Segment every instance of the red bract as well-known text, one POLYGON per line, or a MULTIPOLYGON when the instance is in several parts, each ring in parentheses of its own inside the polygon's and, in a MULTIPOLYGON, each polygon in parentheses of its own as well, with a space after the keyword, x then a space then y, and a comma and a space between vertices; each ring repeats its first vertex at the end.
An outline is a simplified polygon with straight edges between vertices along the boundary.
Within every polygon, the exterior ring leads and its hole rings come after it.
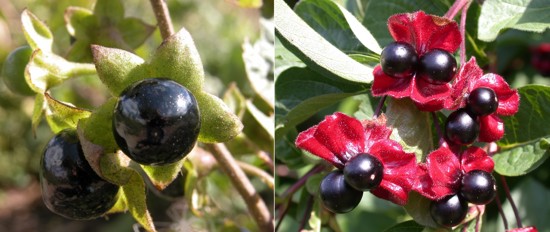
POLYGON ((508 232, 538 232, 537 228, 533 226, 530 227, 518 228, 507 230, 505 231, 508 232))
MULTIPOLYGON (((434 49, 441 49, 453 54, 459 46, 461 41, 460 33, 457 24, 449 19, 432 15, 428 15, 421 11, 413 13, 399 14, 391 16, 388 20, 388 25, 390 33, 396 42, 405 42, 411 44, 415 49, 419 57, 434 49)), ((409 97, 413 100, 420 110, 429 111, 436 111, 442 109, 445 100, 450 95, 451 87, 449 83, 438 85, 429 83, 420 78, 415 75, 409 78, 396 78, 386 75, 378 64, 373 71, 374 81, 371 89, 373 96, 377 96, 388 95, 397 98, 402 98, 409 97)))
POLYGON ((296 140, 296 146, 324 159, 340 169, 344 168, 346 162, 352 157, 359 154, 366 153, 370 154, 377 158, 384 166, 384 175, 382 181, 379 186, 371 190, 373 194, 379 197, 393 202, 400 205, 406 204, 409 193, 414 183, 417 169, 416 156, 412 153, 404 152, 402 146, 395 141, 389 139, 392 129, 385 126, 386 120, 383 115, 373 120, 369 120, 362 122, 339 112, 328 116, 320 123, 299 134, 296 140))
POLYGON ((426 197, 433 200, 438 200, 448 195, 455 194, 459 191, 461 182, 462 175, 473 170, 482 170, 491 173, 494 167, 494 163, 491 157, 487 155, 485 151, 477 147, 470 147, 464 151, 460 152, 455 152, 446 146, 442 146, 428 155, 426 163, 419 164, 418 178, 413 189, 426 197))
POLYGON ((445 108, 452 110, 466 106, 469 93, 480 87, 484 87, 492 89, 497 96, 499 102, 497 110, 495 113, 485 116, 480 116, 480 132, 478 140, 482 142, 492 142, 501 139, 504 134, 504 124, 498 115, 507 116, 515 114, 519 108, 519 95, 516 89, 511 89, 507 82, 500 76, 496 74, 490 73, 483 75, 483 71, 478 66, 473 56, 466 64, 462 66, 456 78, 451 95, 445 102, 445 108))

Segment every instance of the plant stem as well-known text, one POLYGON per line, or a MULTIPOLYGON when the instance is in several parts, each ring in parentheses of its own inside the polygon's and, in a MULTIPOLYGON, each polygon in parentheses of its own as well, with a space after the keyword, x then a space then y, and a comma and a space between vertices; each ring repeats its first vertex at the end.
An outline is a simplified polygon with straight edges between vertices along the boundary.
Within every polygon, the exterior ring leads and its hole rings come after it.
POLYGON ((286 203, 278 208, 278 212, 281 212, 277 218, 277 222, 276 224, 275 231, 278 231, 279 227, 281 224, 283 218, 284 218, 288 211, 290 202, 288 201, 286 201, 286 203))
POLYGON ((308 221, 311 214, 312 208, 313 208, 314 198, 311 194, 308 199, 308 200, 305 212, 304 211, 304 215, 300 223, 300 225, 298 231, 302 231, 305 227, 307 221, 308 221))
POLYGON ((508 229, 508 222, 506 216, 503 211, 501 202, 499 197, 497 193, 495 199, 500 216, 501 215, 504 225, 506 232, 508 229))
POLYGON ((448 11, 443 17, 447 18, 452 20, 456 15, 464 6, 467 3, 471 2, 471 0, 456 0, 452 6, 450 7, 448 11))
POLYGON ((309 171, 303 176, 293 185, 286 190, 281 196, 283 198, 285 198, 291 195, 292 195, 300 188, 304 185, 309 177, 320 172, 325 169, 324 165, 320 164, 318 164, 309 171))
POLYGON ((469 7, 471 3, 469 0, 464 6, 461 13, 460 30, 462 41, 460 44, 460 62, 461 66, 465 64, 466 60, 466 24, 467 12, 469 7))
POLYGON ((246 173, 250 175, 258 177, 261 181, 265 183, 270 189, 274 189, 274 180, 272 176, 263 170, 247 163, 239 161, 236 161, 240 168, 246 173))
POLYGON ((174 31, 173 26, 171 20, 169 11, 165 1, 163 0, 150 0, 152 6, 154 11, 162 38, 165 39, 174 34, 174 31))
POLYGON ((384 105, 385 101, 387 97, 387 95, 384 95, 380 100, 380 101, 374 113, 373 117, 376 118, 381 114, 381 110, 384 105))
POLYGON ((517 208, 513 199, 510 193, 510 190, 507 184, 505 177, 501 175, 500 177, 502 184, 503 187, 506 194, 506 196, 510 203, 512 207, 517 224, 518 228, 522 228, 523 227, 522 224, 521 219, 518 212, 517 208))
POLYGON ((273 231, 272 217, 265 203, 260 197, 252 184, 224 144, 219 143, 217 144, 207 144, 207 147, 216 159, 222 170, 228 175, 230 180, 244 200, 247 205, 249 211, 259 228, 259 231, 273 231))

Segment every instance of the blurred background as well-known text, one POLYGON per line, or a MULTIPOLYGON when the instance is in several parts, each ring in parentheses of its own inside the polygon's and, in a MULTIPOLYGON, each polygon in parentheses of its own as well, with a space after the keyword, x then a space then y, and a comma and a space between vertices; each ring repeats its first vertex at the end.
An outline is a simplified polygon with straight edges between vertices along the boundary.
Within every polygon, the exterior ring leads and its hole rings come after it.
MULTIPOLYGON (((42 202, 38 178, 38 169, 42 150, 47 142, 53 135, 45 121, 40 124, 34 135, 31 126, 31 118, 34 101, 34 96, 23 96, 12 93, 0 80, 0 231, 24 232, 29 231, 133 231, 134 221, 129 213, 110 215, 107 220, 101 218, 91 221, 70 221, 50 212, 42 202)), ((168 4, 175 30, 185 27, 192 35, 203 62, 207 76, 205 86, 208 92, 221 96, 229 86, 235 85, 245 98, 254 98, 255 94, 248 79, 243 60, 243 44, 251 45, 262 37, 262 26, 259 18, 272 18, 273 1, 265 1, 262 8, 247 8, 239 6, 237 1, 224 0, 212 1, 182 0, 168 0, 168 4)), ((209 217, 197 218, 191 214, 183 198, 169 200, 150 191, 147 196, 149 209, 158 227, 179 223, 183 231, 188 231, 188 224, 195 224, 198 230, 205 231, 221 227, 225 231, 247 231, 241 226, 252 223, 247 216, 246 206, 221 172, 216 169, 205 167, 207 173, 200 187, 211 196, 221 196, 208 204, 216 206, 209 217)), ((3 65, 7 55, 16 48, 27 44, 21 28, 20 15, 23 9, 28 9, 49 26, 54 35, 54 53, 64 56, 68 54, 74 39, 69 34, 65 26, 64 13, 67 7, 76 6, 93 9, 95 0, 0 0, 0 65, 3 65)), ((52 90, 54 97, 60 100, 70 102, 80 107, 90 110, 102 104, 108 98, 108 93, 96 76, 71 80, 52 90)), ((156 21, 149 0, 123 0, 126 17, 136 17, 151 25, 155 25, 156 21)), ((159 31, 155 30, 151 36, 133 52, 145 59, 162 41, 159 31)), ((272 198, 271 190, 256 180, 252 180, 266 200, 272 198)), ((208 154, 203 153, 207 164, 211 161, 208 154)), ((238 158, 247 159, 246 153, 238 158)))

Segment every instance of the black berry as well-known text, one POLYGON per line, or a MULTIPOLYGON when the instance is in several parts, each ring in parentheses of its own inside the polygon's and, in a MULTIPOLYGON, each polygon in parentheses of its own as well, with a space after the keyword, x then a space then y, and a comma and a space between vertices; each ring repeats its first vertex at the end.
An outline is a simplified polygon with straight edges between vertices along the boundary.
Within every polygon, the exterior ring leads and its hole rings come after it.
POLYGON ((446 121, 445 126, 445 136, 447 141, 459 145, 467 145, 473 143, 476 139, 478 135, 479 131, 479 125, 476 118, 471 115, 464 109, 460 109, 450 114, 446 121))
POLYGON ((113 119, 113 132, 117 143, 121 150, 133 160, 141 164, 150 165, 163 165, 172 163, 180 160, 190 152, 196 143, 200 129, 200 119, 198 105, 192 93, 181 85, 171 80, 165 79, 153 78, 137 82, 123 91, 115 107, 113 119))
POLYGON ((482 88, 477 88, 469 94, 468 99, 468 108, 473 115, 481 116, 488 115, 495 112, 498 106, 498 99, 496 94, 493 90, 489 88, 481 87, 482 88))
POLYGON ((460 193, 465 200, 473 204, 482 205, 490 203, 494 199, 496 195, 496 186, 494 177, 490 173, 480 170, 474 170, 465 174, 462 179, 462 185, 460 193))
POLYGON ((344 176, 347 183, 354 188, 361 191, 367 191, 378 186, 382 180, 383 176, 383 166, 381 162, 375 157, 369 154, 360 154, 353 157, 347 161, 343 170, 344 176))
POLYGON ((439 49, 435 49, 428 52, 421 57, 418 68, 418 76, 423 79, 430 83, 435 84, 444 84, 450 82, 453 78, 456 72, 457 68, 457 64, 455 59, 449 52, 439 49))
POLYGON ((410 44, 402 42, 393 42, 385 47, 381 54, 380 64, 382 69, 384 73, 390 76, 400 78, 409 77, 413 75, 415 71, 418 58, 415 50, 410 44))
POLYGON ((62 131, 49 141, 44 151, 41 161, 40 178, 43 200, 46 206, 53 212, 67 218, 78 220, 92 219, 101 216, 111 209, 117 200, 116 196, 120 187, 110 183, 99 177, 91 167, 85 158, 78 137, 74 131, 66 130, 62 131))
POLYGON ((438 201, 433 201, 430 205, 430 213, 433 220, 440 225, 446 227, 452 227, 457 225, 464 220, 466 216, 468 211, 468 207, 467 202, 458 195, 449 195, 438 201))
POLYGON ((338 170, 331 172, 321 181, 320 188, 320 193, 319 193, 325 207, 332 212, 337 213, 346 213, 354 209, 358 205, 362 198, 363 192, 355 189, 346 183, 342 172, 338 170))

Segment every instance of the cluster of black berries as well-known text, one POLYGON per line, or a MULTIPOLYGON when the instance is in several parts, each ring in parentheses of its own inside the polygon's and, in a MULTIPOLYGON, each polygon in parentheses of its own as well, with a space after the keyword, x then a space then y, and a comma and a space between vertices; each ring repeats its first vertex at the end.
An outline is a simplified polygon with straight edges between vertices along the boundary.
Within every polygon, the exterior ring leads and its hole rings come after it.
POLYGON ((424 80, 432 84, 444 84, 450 82, 453 78, 457 69, 457 63, 454 57, 447 51, 439 49, 434 49, 419 57, 413 46, 404 42, 393 42, 384 48, 381 54, 380 65, 385 74, 397 78, 405 78, 410 77, 415 74, 424 80))
POLYGON ((358 154, 347 161, 343 170, 335 170, 325 176, 320 185, 320 196, 326 208, 335 213, 345 213, 354 209, 359 203, 363 195, 363 191, 368 191, 379 186, 383 178, 383 164, 375 157, 369 154, 358 154))
POLYGON ((496 187, 495 180, 491 173, 480 170, 473 170, 462 176, 461 186, 458 194, 447 196, 440 200, 432 202, 430 206, 430 212, 434 221, 443 226, 449 227, 456 226, 465 219, 468 211, 468 202, 477 205, 484 205, 489 203, 496 197, 496 187))
MULTIPOLYGON (((113 131, 117 144, 123 152, 136 162, 147 165, 163 165, 177 162, 186 156, 193 148, 197 140, 200 128, 200 121, 198 105, 192 93, 181 85, 169 79, 152 78, 135 83, 122 92, 113 114, 113 131)), ((79 139, 75 131, 69 129, 60 132, 47 144, 41 162, 41 184, 44 202, 51 211, 68 218, 81 220, 95 218, 105 214, 116 203, 119 186, 113 184, 102 179, 91 167, 85 158, 79 139)))

